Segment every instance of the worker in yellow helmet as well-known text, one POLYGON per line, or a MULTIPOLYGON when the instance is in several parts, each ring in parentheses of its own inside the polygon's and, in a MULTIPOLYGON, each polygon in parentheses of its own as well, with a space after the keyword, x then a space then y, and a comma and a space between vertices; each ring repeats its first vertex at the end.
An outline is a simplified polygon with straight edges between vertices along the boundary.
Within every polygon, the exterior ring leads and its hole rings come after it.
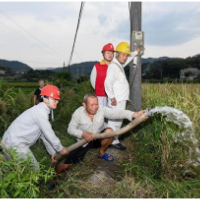
MULTIPOLYGON (((134 57, 140 53, 140 48, 137 48, 137 50, 133 52, 130 51, 130 47, 128 43, 126 42, 122 42, 117 45, 117 46, 115 50, 115 57, 110 64, 108 68, 106 77, 105 82, 104 84, 106 93, 108 97, 108 107, 110 107, 115 109, 126 110, 126 105, 128 99, 129 101, 130 90, 128 81, 125 74, 124 67, 130 62, 134 59, 134 57)), ((120 129, 122 124, 123 120, 109 120, 108 123, 107 127, 109 127, 116 131, 120 129)), ((112 143, 111 146, 120 150, 124 150, 127 148, 121 144, 117 136, 115 138, 112 143)))

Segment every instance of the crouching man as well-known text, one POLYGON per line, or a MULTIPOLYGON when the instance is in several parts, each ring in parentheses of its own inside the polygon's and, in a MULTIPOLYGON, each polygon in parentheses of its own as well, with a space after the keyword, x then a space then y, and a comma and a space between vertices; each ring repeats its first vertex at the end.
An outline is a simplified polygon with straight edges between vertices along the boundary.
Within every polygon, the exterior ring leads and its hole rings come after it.
MULTIPOLYGON (((49 116, 50 112, 57 108, 57 105, 60 99, 59 89, 55 86, 51 85, 48 85, 43 88, 40 95, 44 97, 42 102, 25 111, 19 116, 15 119, 6 131, 3 136, 1 144, 4 148, 8 149, 12 147, 17 153, 17 156, 26 159, 28 154, 31 156, 31 160, 34 165, 34 169, 37 170, 39 169, 39 165, 36 159, 33 154, 29 148, 40 138, 42 139, 45 146, 48 152, 51 156, 52 162, 55 162, 56 151, 61 153, 63 156, 68 154, 66 147, 63 147, 59 139, 55 134, 53 130, 49 121, 49 116)), ((8 160, 10 156, 6 150, 5 155, 8 160)))
POLYGON ((114 138, 96 139, 94 138, 93 133, 111 132, 114 131, 110 128, 105 129, 104 118, 113 119, 127 119, 131 121, 133 117, 134 119, 146 111, 144 110, 137 112, 132 112, 128 110, 119 110, 102 106, 99 106, 97 96, 94 94, 87 94, 84 98, 83 105, 76 110, 73 114, 67 130, 69 134, 76 137, 78 141, 84 138, 88 143, 76 149, 69 154, 64 162, 56 168, 56 172, 59 174, 72 166, 70 165, 80 162, 84 157, 87 151, 91 148, 95 148, 99 147, 98 156, 99 159, 103 159, 107 161, 114 161, 114 156, 106 154, 106 150, 112 142, 114 138))

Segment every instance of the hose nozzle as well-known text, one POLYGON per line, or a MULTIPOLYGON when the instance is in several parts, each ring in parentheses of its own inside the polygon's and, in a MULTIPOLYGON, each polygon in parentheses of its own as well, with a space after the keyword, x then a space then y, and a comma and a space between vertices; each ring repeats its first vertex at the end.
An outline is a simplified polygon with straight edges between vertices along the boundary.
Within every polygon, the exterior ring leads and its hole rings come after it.
POLYGON ((147 108, 146 111, 146 115, 149 117, 153 116, 153 112, 151 112, 151 108, 147 108))

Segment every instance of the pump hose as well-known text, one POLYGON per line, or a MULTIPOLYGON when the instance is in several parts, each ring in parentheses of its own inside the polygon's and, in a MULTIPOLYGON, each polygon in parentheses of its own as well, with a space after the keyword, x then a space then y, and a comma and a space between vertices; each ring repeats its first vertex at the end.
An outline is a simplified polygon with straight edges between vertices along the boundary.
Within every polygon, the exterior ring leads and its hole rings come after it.
MULTIPOLYGON (((102 139, 112 137, 118 136, 123 134, 127 132, 135 127, 140 124, 147 115, 146 112, 136 118, 127 125, 120 129, 120 130, 114 132, 100 133, 102 134, 98 133, 93 135, 96 139, 102 139)), ((67 150, 70 154, 70 152, 87 143, 87 142, 89 142, 84 139, 81 140, 75 143, 68 147, 67 146, 67 150)), ((55 158, 56 161, 57 159, 57 162, 51 164, 51 166, 52 168, 57 167, 58 163, 58 161, 64 156, 61 154, 59 152, 55 158)))

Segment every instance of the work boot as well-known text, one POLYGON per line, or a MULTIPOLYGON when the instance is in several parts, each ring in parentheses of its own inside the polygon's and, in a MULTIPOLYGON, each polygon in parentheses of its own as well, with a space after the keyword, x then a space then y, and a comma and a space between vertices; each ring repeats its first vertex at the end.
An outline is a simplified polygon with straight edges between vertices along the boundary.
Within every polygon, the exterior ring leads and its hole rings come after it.
POLYGON ((55 188, 55 184, 53 183, 54 184, 50 184, 46 185, 46 189, 51 190, 55 188))
POLYGON ((118 143, 116 144, 111 144, 110 147, 115 148, 119 150, 126 150, 126 147, 121 144, 122 143, 118 143))
POLYGON ((70 168, 72 165, 73 164, 67 164, 63 163, 59 165, 56 169, 56 173, 58 174, 62 173, 66 170, 70 168))

